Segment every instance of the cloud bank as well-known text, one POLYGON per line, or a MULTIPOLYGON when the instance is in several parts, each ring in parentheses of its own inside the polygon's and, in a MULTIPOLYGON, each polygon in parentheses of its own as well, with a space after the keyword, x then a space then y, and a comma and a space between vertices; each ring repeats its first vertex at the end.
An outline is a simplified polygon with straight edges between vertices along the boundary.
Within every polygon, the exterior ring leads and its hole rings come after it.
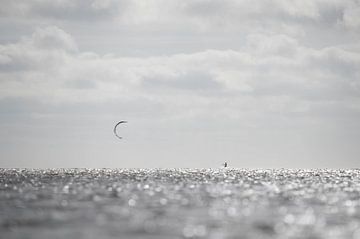
POLYGON ((82 165, 101 166, 99 155, 103 154, 110 159, 105 166, 212 166, 224 158, 231 158, 236 165, 259 166, 341 166, 341 154, 349 159, 343 165, 352 166, 358 153, 360 109, 360 44, 355 40, 359 35, 359 1, 353 1, 258 1, 221 1, 199 0, 194 1, 112 1, 3 1, 4 8, 0 11, 2 31, 12 37, 4 39, 0 46, 0 98, 1 112, 0 125, 6 134, 0 139, 4 146, 3 156, 15 160, 15 164, 8 162, 4 165, 43 165, 56 166, 55 159, 45 162, 47 158, 70 158, 63 165, 76 166, 82 165), (133 141, 121 154, 135 160, 111 161, 119 153, 103 125, 110 125, 120 117, 132 120, 139 126, 132 129, 133 141), (14 148, 19 147, 37 148, 30 161, 24 161, 14 148), (58 139, 48 145, 54 129, 58 129, 58 139), (88 158, 71 163, 78 154, 88 158), (21 28, 30 25, 31 33, 21 28), (193 158, 198 158, 198 163, 190 165, 193 158), (189 159, 188 165, 180 159, 184 157, 189 159), (18 30, 7 30, 13 24, 18 30), (110 47, 120 50, 105 52, 110 47), (21 136, 17 135, 20 129, 26 133, 21 136), (245 155, 245 159, 238 159, 239 154, 245 155), (92 25, 83 28, 85 22, 92 25), (137 148, 142 148, 144 152, 140 153, 137 148), (180 152, 176 157, 172 152, 180 152), (97 145, 89 149, 89 145, 97 145))

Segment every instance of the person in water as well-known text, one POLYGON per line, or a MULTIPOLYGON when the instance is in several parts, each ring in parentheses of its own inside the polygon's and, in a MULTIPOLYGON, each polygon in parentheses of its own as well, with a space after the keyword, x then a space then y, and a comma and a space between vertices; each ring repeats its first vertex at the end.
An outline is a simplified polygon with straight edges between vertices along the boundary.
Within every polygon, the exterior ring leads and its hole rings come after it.
POLYGON ((224 165, 224 167, 227 167, 227 162, 225 162, 224 165))

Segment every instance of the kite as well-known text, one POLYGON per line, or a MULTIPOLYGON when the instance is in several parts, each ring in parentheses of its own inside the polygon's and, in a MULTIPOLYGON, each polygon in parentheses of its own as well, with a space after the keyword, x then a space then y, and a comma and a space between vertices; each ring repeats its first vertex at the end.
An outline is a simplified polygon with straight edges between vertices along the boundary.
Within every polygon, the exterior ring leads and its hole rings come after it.
POLYGON ((117 138, 122 139, 122 137, 118 135, 116 129, 117 131, 117 126, 123 123, 127 123, 127 121, 121 121, 117 123, 114 128, 113 131, 116 137, 119 137, 117 138))

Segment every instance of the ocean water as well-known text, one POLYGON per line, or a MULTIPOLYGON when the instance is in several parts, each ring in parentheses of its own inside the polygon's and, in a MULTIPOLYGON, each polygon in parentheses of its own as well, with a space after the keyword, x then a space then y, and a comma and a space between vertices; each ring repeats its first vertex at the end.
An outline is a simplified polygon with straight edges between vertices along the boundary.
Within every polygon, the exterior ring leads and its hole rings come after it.
POLYGON ((142 238, 276 238, 360 238, 360 170, 291 170, 287 169, 269 170, 227 169, 50 169, 46 170, 18 169, 0 169, 0 238, 30 238, 34 239, 51 238, 123 238, 127 239, 142 238))

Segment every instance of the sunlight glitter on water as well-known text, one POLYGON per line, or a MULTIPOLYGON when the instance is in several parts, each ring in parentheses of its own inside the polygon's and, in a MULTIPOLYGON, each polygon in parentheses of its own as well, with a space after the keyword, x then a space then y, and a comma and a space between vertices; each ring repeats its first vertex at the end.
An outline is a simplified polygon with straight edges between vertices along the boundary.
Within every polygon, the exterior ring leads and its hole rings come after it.
POLYGON ((41 170, 21 169, 0 169, 0 230, 4 238, 162 238, 359 238, 360 218, 360 170, 254 170, 230 169, 58 169, 41 170))

